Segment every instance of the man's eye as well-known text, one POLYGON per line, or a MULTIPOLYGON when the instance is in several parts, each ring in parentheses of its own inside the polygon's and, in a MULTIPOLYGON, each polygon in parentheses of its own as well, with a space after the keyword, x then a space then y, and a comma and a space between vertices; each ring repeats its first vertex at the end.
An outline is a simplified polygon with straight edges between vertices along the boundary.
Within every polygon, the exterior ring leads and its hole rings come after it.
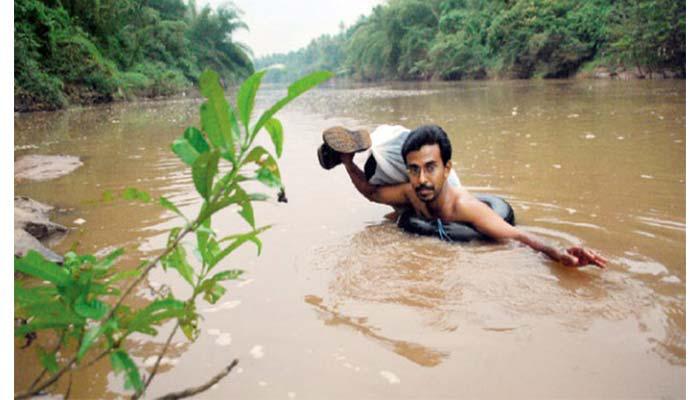
POLYGON ((409 167, 409 173, 413 175, 417 175, 419 173, 419 169, 416 167, 409 167))
POLYGON ((426 169, 428 173, 433 173, 435 169, 435 165, 431 164, 427 166, 426 169))

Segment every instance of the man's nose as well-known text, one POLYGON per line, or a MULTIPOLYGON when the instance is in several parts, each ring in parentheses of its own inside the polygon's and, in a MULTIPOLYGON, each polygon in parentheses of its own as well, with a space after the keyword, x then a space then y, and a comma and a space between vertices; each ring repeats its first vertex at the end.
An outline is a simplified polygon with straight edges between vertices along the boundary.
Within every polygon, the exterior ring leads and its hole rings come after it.
POLYGON ((419 183, 422 183, 427 182, 426 174, 424 173, 423 169, 421 169, 419 175, 419 183))

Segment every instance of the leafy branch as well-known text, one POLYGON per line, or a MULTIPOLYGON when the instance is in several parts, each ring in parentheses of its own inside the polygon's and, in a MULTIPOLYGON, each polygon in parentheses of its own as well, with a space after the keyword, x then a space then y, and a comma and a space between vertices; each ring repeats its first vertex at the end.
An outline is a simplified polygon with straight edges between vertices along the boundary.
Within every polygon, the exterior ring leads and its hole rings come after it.
MULTIPOLYGON (((265 74, 265 70, 254 73, 239 87, 236 109, 227 102, 217 74, 207 69, 199 78, 200 91, 206 100, 200 107, 201 129, 190 127, 170 145, 174 153, 190 168, 194 186, 203 201, 195 219, 191 221, 168 198, 159 198, 160 205, 183 218, 185 225, 170 230, 166 246, 158 256, 135 267, 118 270, 114 266, 124 250, 117 249, 101 259, 91 255, 66 254, 63 266, 49 262, 36 252, 29 252, 25 257, 15 259, 15 270, 40 280, 40 282, 15 279, 15 317, 26 322, 15 328, 15 336, 25 336, 47 331, 60 336, 58 343, 50 352, 38 345, 38 357, 44 369, 25 392, 16 394, 15 399, 27 398, 42 393, 69 373, 109 356, 113 371, 125 374, 125 388, 133 390, 133 399, 141 397, 152 381, 175 333, 179 330, 191 341, 196 341, 200 331, 196 302, 199 297, 214 305, 226 292, 223 282, 236 279, 244 272, 236 269, 219 271, 215 268, 229 255, 245 243, 252 242, 261 253, 262 243, 258 236, 271 226, 256 226, 253 202, 268 199, 264 193, 248 193, 243 185, 250 181, 257 181, 271 188, 282 188, 282 181, 277 161, 283 150, 283 126, 274 115, 295 98, 331 77, 329 72, 314 72, 289 86, 287 95, 262 114, 253 125, 252 116, 258 89, 265 74), (135 309, 125 304, 133 291, 158 264, 166 271, 173 268, 190 286, 193 293, 185 300, 175 299, 171 293, 158 296, 143 308, 135 309), (125 345, 130 334, 139 333, 156 336, 159 328, 170 320, 176 322, 145 383, 138 368, 125 345), (219 238, 211 228, 211 219, 216 213, 234 205, 250 227, 250 231, 219 238), (275 147, 274 155, 262 146, 254 146, 257 135, 265 127, 275 147), (77 350, 68 360, 59 364, 58 351, 72 342, 77 350), (191 235, 195 237, 196 249, 189 255, 182 241, 191 235), (84 356, 99 348, 103 349, 86 363, 84 356), (200 261, 199 271, 195 270, 190 262, 191 256, 200 261), (126 279, 128 283, 123 291, 117 286, 126 279), (219 169, 221 163, 228 168, 223 174, 219 169), (248 174, 252 166, 254 176, 248 174)), ((212 379, 213 383, 165 396, 172 398, 205 390, 226 375, 238 361, 234 360, 224 371, 212 379)), ((152 202, 147 193, 131 188, 123 192, 123 198, 152 202)))

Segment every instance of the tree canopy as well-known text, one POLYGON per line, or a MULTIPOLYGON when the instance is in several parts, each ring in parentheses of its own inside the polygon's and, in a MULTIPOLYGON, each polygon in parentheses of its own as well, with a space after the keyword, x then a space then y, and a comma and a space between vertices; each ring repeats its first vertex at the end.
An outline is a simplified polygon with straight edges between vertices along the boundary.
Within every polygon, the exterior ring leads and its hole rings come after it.
POLYGON ((247 27, 241 18, 241 13, 232 2, 213 10, 209 5, 198 11, 193 0, 186 3, 182 0, 15 0, 15 59, 15 110, 62 108, 70 103, 92 103, 133 96, 157 96, 173 94, 192 87, 203 70, 209 68, 218 72, 225 81, 234 82, 246 77, 253 72, 252 51, 244 45, 233 40, 232 34, 247 27))
POLYGON ((283 63, 287 68, 270 74, 270 78, 281 81, 292 80, 311 70, 321 68, 333 70, 339 75, 362 80, 397 79, 401 80, 430 79, 454 80, 492 77, 515 78, 558 78, 571 76, 582 69, 604 67, 614 71, 618 68, 637 68, 646 72, 668 70, 679 76, 685 76, 685 2, 681 0, 390 0, 384 5, 376 6, 368 16, 363 16, 353 25, 334 35, 325 35, 315 39, 305 48, 285 54, 275 54, 255 60, 258 68, 283 63))

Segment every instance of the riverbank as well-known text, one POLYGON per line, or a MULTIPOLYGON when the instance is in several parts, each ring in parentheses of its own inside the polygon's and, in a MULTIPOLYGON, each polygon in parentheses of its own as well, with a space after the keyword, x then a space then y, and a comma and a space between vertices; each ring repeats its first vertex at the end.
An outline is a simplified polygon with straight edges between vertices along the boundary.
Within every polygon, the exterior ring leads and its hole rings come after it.
MULTIPOLYGON (((120 89, 115 96, 107 96, 85 87, 75 87, 70 90, 69 103, 62 107, 37 99, 25 94, 15 94, 14 112, 21 113, 43 111, 55 111, 77 106, 92 106, 101 104, 137 101, 155 101, 179 98, 199 97, 197 89, 191 84, 183 87, 170 88, 165 95, 162 89, 152 87, 144 88, 138 91, 132 91, 126 92, 120 89)), ((583 68, 570 77, 563 79, 600 79, 623 80, 639 80, 686 79, 683 71, 667 69, 659 71, 641 68, 608 67, 600 66, 587 68, 583 68)), ((463 79, 459 81, 500 80, 514 80, 510 76, 495 76, 484 73, 479 79, 463 79)), ((327 84, 332 85, 345 82, 361 84, 363 81, 347 78, 335 78, 327 84)), ((409 82, 414 81, 379 80, 372 83, 391 82, 409 82)), ((534 77, 525 80, 549 79, 550 78, 534 77)), ((447 82, 450 80, 438 79, 433 80, 447 82)), ((282 84, 278 82, 274 82, 275 85, 282 84)))
POLYGON ((15 92, 14 103, 14 112, 26 113, 26 112, 49 111, 56 111, 77 106, 91 106, 103 104, 136 101, 150 100, 157 101, 181 97, 185 98, 199 95, 198 91, 194 85, 190 84, 186 86, 180 86, 172 88, 165 92, 155 87, 148 87, 135 91, 118 90, 115 94, 104 94, 87 87, 73 86, 67 94, 67 101, 63 103, 53 103, 20 90, 15 92))

